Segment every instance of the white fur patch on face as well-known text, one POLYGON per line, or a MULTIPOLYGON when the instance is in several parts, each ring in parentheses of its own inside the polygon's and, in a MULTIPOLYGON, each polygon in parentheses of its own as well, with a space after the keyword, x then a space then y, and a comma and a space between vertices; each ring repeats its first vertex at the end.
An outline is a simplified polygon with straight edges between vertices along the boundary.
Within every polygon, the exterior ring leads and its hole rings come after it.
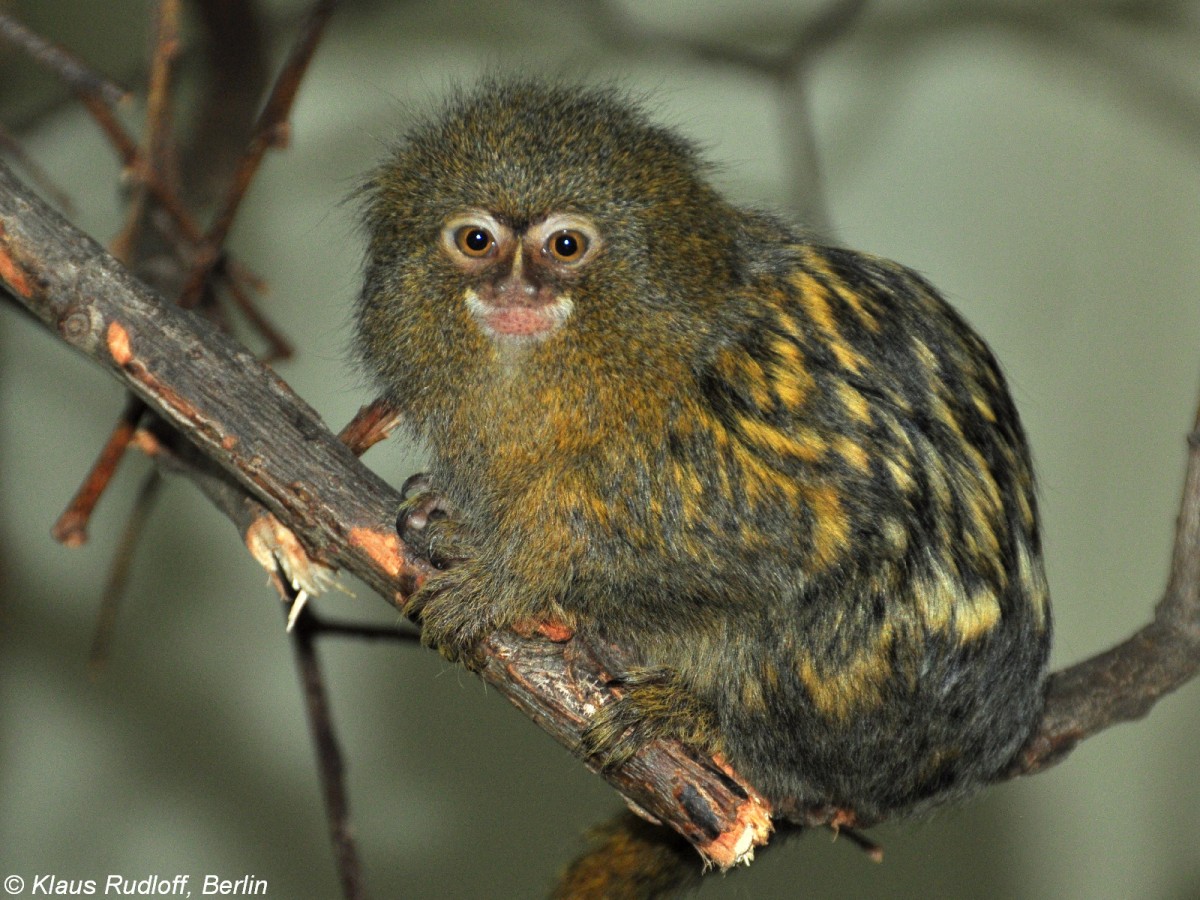
POLYGON ((519 306, 497 307, 484 302, 474 289, 467 289, 463 294, 465 304, 489 339, 499 342, 533 343, 543 340, 557 330, 570 316, 573 310, 573 301, 569 294, 561 294, 550 304, 535 306, 519 306))

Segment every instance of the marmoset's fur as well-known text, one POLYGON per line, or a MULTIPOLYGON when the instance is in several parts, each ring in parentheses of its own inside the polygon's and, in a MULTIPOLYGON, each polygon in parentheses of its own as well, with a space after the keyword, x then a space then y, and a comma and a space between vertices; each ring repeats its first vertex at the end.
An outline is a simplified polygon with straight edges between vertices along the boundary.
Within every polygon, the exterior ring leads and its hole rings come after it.
POLYGON ((693 147, 615 90, 492 79, 453 98, 440 116, 416 127, 368 184, 365 222, 369 243, 356 340, 363 363, 431 453, 431 484, 455 512, 410 534, 453 565, 430 580, 409 604, 429 642, 456 659, 492 630, 528 618, 560 621, 634 650, 641 665, 624 676, 624 697, 596 716, 584 750, 616 765, 650 737, 668 735, 724 757, 770 799, 834 808, 865 824, 964 795, 996 774, 1026 739, 1040 707, 1051 625, 1029 452, 1002 374, 984 342, 920 275, 892 261, 810 240, 777 218, 733 205, 715 192, 693 147))

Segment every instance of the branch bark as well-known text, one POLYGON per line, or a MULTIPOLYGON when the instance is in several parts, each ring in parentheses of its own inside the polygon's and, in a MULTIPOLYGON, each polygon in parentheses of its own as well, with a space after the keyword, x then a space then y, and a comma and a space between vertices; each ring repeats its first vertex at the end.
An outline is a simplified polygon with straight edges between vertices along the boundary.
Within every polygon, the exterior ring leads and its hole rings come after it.
MULTIPOLYGON (((202 318, 160 300, 91 239, 53 212, 0 164, 0 284, 56 335, 107 369, 212 463, 196 470, 196 479, 232 519, 239 521, 237 496, 256 498, 292 531, 315 560, 352 572, 394 604, 399 604, 432 570, 399 541, 393 525, 400 495, 362 464, 281 379, 202 318)), ((1076 743, 1111 725, 1143 716, 1160 698, 1193 677, 1200 666, 1200 422, 1189 438, 1188 470, 1170 583, 1153 621, 1122 645, 1051 676, 1045 711, 1033 737, 1004 778, 1036 772, 1061 759, 1076 743)), ((603 774, 631 803, 686 835, 709 860, 723 867, 738 862, 767 839, 771 810, 753 788, 735 775, 671 742, 654 743, 621 769, 603 774)), ((608 701, 607 673, 621 667, 621 649, 503 631, 486 641, 482 676, 567 747, 577 749, 580 733, 596 707, 608 701)), ((814 824, 813 810, 775 810, 793 822, 814 824)))

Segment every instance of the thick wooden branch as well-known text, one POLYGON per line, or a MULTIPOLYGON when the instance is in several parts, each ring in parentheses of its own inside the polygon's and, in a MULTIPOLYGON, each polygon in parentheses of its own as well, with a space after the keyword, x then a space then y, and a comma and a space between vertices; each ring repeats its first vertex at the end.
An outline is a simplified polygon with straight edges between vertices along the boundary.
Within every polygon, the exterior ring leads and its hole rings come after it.
POLYGON ((387 555, 364 535, 391 532, 397 494, 361 464, 323 425, 316 413, 246 350, 197 315, 165 302, 118 264, 102 247, 51 210, 0 165, 0 280, 9 292, 64 341, 95 360, 296 532, 306 547, 319 560, 362 572, 373 588, 393 596, 396 561, 387 569, 380 563, 387 555))
MULTIPOLYGON (((400 495, 366 468, 282 380, 202 317, 164 301, 125 270, 102 247, 51 210, 0 164, 0 285, 57 336, 104 367, 208 460, 191 468, 179 453, 170 456, 173 467, 184 466, 219 507, 244 530, 254 515, 246 516, 248 497, 262 504, 292 531, 312 558, 354 574, 397 605, 432 571, 399 541, 394 526, 400 495)), ((688 836, 710 861, 723 868, 740 861, 766 840, 770 827, 770 808, 747 784, 678 746, 664 742, 649 746, 626 766, 603 775, 633 804, 688 836)), ((562 643, 503 631, 486 642, 481 675, 565 745, 574 750, 592 710, 612 697, 604 685, 619 660, 619 648, 589 648, 574 640, 562 643)))
MULTIPOLYGON (((197 469, 197 479, 236 522, 239 490, 259 501, 293 532, 314 559, 352 572, 393 603, 398 603, 431 572, 400 543, 393 528, 399 494, 364 467, 290 388, 243 349, 194 314, 165 303, 123 269, 101 247, 53 212, 0 165, 0 284, 60 338, 104 366, 211 462, 197 469)), ((1187 481, 1179 522, 1171 580, 1153 622, 1119 647, 1051 676, 1045 713, 1036 732, 1007 777, 1035 772, 1058 760, 1079 741, 1108 726, 1143 715, 1157 700, 1194 676, 1200 663, 1200 430, 1191 434, 1187 481)), ((603 775, 637 807, 681 831, 717 865, 731 865, 767 838, 770 809, 745 782, 672 743, 654 743, 622 769, 603 775)), ((587 646, 576 638, 563 642, 505 631, 487 640, 481 675, 566 746, 574 749, 594 708, 612 698, 605 685, 609 672, 620 669, 621 648, 587 646)), ((790 809, 776 811, 792 821, 814 825, 814 810, 790 809)))

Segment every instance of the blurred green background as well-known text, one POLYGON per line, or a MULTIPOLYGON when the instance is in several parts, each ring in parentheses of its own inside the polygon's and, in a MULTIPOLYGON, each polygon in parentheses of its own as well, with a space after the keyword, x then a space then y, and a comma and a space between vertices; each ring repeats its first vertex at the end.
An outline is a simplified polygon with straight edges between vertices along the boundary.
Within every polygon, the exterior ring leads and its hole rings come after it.
MULTIPOLYGON (((849 34, 816 60, 805 83, 829 225, 839 242, 900 260, 929 276, 988 340, 1005 366, 1039 464, 1059 668, 1108 647, 1146 621, 1164 583, 1185 449, 1200 386, 1200 14, 1195 3, 876 0, 849 34)), ((272 897, 336 897, 337 888, 303 710, 276 599, 229 525, 185 482, 169 481, 138 554, 108 669, 93 681, 85 664, 107 563, 148 462, 131 454, 101 506, 84 549, 62 549, 48 535, 124 404, 119 386, 6 303, 0 303, 0 876, 251 875, 268 880, 272 897)), ((443 2, 348 2, 336 18, 295 108, 292 149, 269 157, 234 232, 233 250, 272 284, 265 307, 300 349, 279 371, 337 429, 369 395, 344 358, 361 251, 348 194, 408 119, 456 82, 493 69, 612 78, 651 92, 658 115, 704 143, 730 196, 811 218, 817 204, 797 149, 804 98, 757 73, 679 53, 665 35, 766 50, 823 7, 810 1, 616 3, 645 42, 617 47, 578 2, 443 2)), ((538 897, 591 825, 617 809, 616 795, 501 699, 425 650, 330 640, 320 646, 348 767, 352 807, 368 888, 374 898, 538 897)), ((728 877, 708 879, 702 897, 1200 898, 1200 683, 1161 702, 1146 721, 1105 731, 1048 774, 1001 786, 927 822, 873 830, 887 852, 881 867, 822 831, 795 840, 728 877)), ((48 76, 8 49, 0 51, 0 120, 74 199, 76 222, 103 241, 119 228, 118 165, 94 126, 48 76)), ((19 0, 4 7, 126 83, 141 84, 149 3, 19 0)), ((394 623, 397 614, 360 584, 317 601, 337 615, 394 623)), ((370 453, 368 462, 397 484, 416 464, 398 441, 370 453)), ((302 3, 278 0, 267 5, 282 52, 302 3)))

